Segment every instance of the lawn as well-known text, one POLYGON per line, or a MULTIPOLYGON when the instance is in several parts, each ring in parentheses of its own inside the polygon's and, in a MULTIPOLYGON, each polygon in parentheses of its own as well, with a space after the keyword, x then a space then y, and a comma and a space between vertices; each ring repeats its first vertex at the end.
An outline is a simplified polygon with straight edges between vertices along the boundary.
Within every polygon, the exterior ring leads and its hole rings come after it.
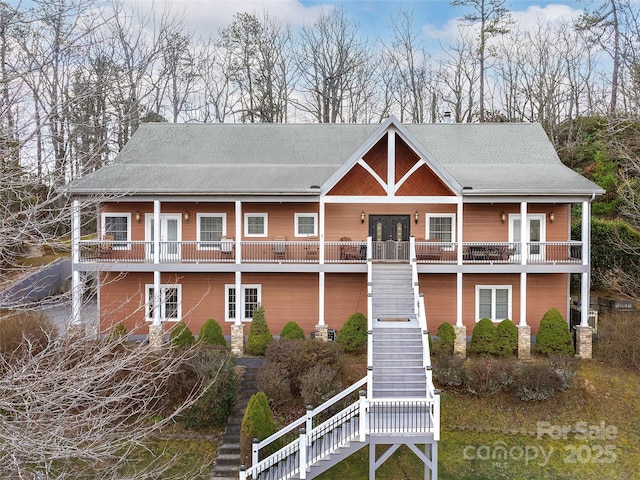
MULTIPOLYGON (((624 480, 638 478, 637 468, 640 462, 640 377, 629 370, 614 368, 596 361, 585 361, 580 363, 578 376, 572 389, 557 394, 551 400, 540 402, 515 402, 508 396, 498 395, 482 399, 475 398, 462 392, 446 391, 442 393, 442 428, 439 446, 439 478, 443 480, 518 479, 579 479, 583 480, 609 478, 624 480)), ((376 478, 382 480, 423 479, 423 464, 405 447, 401 447, 377 472, 376 478)), ((323 480, 368 479, 368 449, 364 448, 318 478, 323 480)))

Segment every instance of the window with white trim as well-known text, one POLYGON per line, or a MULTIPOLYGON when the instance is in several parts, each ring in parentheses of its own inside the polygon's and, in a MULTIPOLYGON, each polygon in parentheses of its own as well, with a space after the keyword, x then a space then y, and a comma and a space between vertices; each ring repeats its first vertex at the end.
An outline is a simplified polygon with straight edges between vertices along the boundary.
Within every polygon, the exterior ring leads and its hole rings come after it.
POLYGON ((181 320, 181 285, 160 285, 160 291, 159 298, 156 298, 154 284, 146 284, 145 316, 147 321, 153 321, 155 314, 155 310, 157 306, 160 308, 160 319, 164 321, 176 322, 181 320), (158 301, 158 305, 156 306, 156 301, 158 301))
POLYGON ((198 249, 209 249, 220 248, 220 241, 222 237, 226 235, 226 214, 206 213, 197 213, 197 233, 198 249))
POLYGON ((294 213, 295 229, 295 236, 298 237, 317 236, 317 213, 294 213))
MULTIPOLYGON (((241 321, 251 321, 255 310, 261 302, 261 285, 243 285, 242 290, 243 294, 242 303, 240 307, 241 321)), ((236 292, 236 286, 232 284, 225 285, 225 321, 235 321, 238 311, 238 304, 236 292)))
POLYGON ((512 287, 509 285, 476 285, 476 322, 483 318, 488 318, 495 322, 499 322, 505 319, 512 319, 512 287))
POLYGON ((245 230, 244 235, 250 237, 266 237, 268 234, 268 230, 267 225, 268 215, 265 213, 245 213, 245 223, 244 221, 245 230))
POLYGON ((112 249, 130 249, 130 229, 131 217, 130 213, 108 213, 106 212, 102 214, 102 237, 109 236, 113 237, 112 249))
POLYGON ((455 229, 456 222, 455 219, 455 214, 427 214, 426 219, 427 239, 433 240, 437 239, 443 242, 456 242, 455 229))

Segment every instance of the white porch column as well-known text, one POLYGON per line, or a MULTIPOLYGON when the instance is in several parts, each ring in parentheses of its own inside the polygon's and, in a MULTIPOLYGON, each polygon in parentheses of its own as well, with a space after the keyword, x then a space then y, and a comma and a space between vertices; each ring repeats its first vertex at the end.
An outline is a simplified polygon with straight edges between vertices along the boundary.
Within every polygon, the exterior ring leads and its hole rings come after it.
POLYGON ((243 229, 242 202, 238 200, 235 203, 235 246, 236 256, 235 263, 240 265, 242 257, 242 246, 241 242, 243 229))
POLYGON ((519 326, 525 326, 528 324, 527 321, 527 272, 521 272, 520 277, 520 315, 519 326))
POLYGON ((74 199, 71 208, 71 230, 72 252, 72 266, 71 289, 72 301, 71 316, 68 327, 68 334, 82 337, 84 332, 81 315, 81 311, 83 292, 83 286, 80 279, 80 272, 77 270, 80 258, 80 247, 79 243, 81 235, 81 213, 80 204, 78 199, 74 199))
POLYGON ((325 213, 326 215, 324 197, 321 197, 319 204, 319 213, 318 238, 320 243, 319 248, 319 261, 320 265, 324 265, 325 255, 325 213))
POLYGON ((459 196, 457 203, 457 242, 458 246, 457 251, 457 261, 458 265, 463 265, 463 198, 459 196))
POLYGON ((520 207, 520 237, 521 243, 520 247, 521 255, 521 264, 526 266, 528 258, 528 250, 527 235, 528 219, 527 202, 521 202, 520 207))
MULTIPOLYGON (((163 341, 163 328, 161 314, 161 305, 162 297, 160 289, 161 281, 161 272, 156 268, 153 273, 154 296, 153 299, 153 316, 152 323, 149 328, 149 343, 156 348, 161 348, 163 341)), ((157 266, 160 262, 160 238, 161 232, 160 223, 161 203, 158 199, 154 201, 153 224, 153 263, 157 266)), ((148 302, 148 298, 144 298, 145 303, 148 302)), ((146 290, 142 293, 146 296, 146 290)))
POLYGON ((587 267, 587 271, 583 272, 581 276, 581 312, 580 325, 576 327, 576 354, 579 358, 586 359, 592 358, 592 328, 588 324, 590 305, 590 254, 591 232, 590 224, 591 216, 590 202, 586 201, 582 203, 582 227, 581 238, 583 243, 582 250, 582 264, 587 267))

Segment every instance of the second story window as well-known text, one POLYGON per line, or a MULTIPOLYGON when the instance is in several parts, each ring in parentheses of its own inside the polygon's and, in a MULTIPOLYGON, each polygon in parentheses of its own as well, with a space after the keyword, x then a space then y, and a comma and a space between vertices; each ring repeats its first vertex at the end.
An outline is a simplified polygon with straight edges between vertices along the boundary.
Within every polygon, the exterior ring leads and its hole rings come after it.
POLYGON ((455 214, 428 214, 426 217, 427 238, 431 240, 438 240, 442 242, 455 242, 455 214))
POLYGON ((244 235, 250 237, 252 236, 257 237, 265 237, 268 235, 267 222, 267 218, 268 218, 266 213, 246 213, 245 216, 245 230, 244 235))
POLYGON ((221 238, 225 235, 226 227, 226 216, 223 214, 214 214, 204 213, 197 215, 198 220, 197 231, 198 249, 206 249, 219 248, 221 238))
POLYGON ((295 223, 295 237, 317 236, 317 214, 313 213, 296 213, 294 217, 295 223))
POLYGON ((126 213, 103 213, 102 218, 102 237, 113 239, 113 249, 129 249, 130 233, 130 214, 126 213))

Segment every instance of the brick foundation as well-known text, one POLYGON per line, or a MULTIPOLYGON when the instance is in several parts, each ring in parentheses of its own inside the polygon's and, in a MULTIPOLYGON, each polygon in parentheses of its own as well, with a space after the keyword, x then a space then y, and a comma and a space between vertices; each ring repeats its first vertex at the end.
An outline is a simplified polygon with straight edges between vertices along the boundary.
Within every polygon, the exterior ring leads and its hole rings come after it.
POLYGON ((460 355, 461 357, 466 358, 467 340, 467 330, 465 326, 454 326, 454 329, 456 336, 454 344, 454 354, 460 355))
POLYGON ((576 326, 576 356, 581 359, 592 359, 592 333, 593 329, 589 326, 576 326))
POLYGON ((531 360, 531 327, 527 325, 518 326, 518 359, 523 360, 531 360))
POLYGON ((235 324, 231 326, 231 340, 230 342, 231 352, 239 356, 244 355, 244 324, 237 325, 235 324))

